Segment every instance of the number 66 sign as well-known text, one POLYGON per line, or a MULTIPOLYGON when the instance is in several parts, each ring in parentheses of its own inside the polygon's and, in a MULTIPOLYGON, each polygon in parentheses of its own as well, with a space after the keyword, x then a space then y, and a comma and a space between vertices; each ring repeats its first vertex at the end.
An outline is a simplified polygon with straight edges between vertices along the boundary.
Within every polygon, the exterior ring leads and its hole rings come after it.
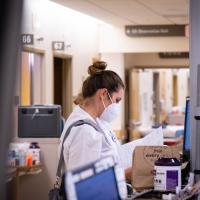
POLYGON ((25 44, 29 45, 33 45, 34 41, 34 37, 33 34, 22 34, 21 36, 21 40, 22 44, 24 44, 25 46, 25 44))

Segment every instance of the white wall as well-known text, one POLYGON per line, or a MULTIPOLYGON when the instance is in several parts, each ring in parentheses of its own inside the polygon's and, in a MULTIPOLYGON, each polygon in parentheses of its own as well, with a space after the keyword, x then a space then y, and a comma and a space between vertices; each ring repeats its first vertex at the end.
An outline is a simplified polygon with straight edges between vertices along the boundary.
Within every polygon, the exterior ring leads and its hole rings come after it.
POLYGON ((189 51, 189 39, 185 37, 160 37, 132 38, 125 35, 125 28, 120 28, 109 25, 102 25, 100 31, 100 42, 99 51, 103 53, 115 52, 116 53, 132 53, 137 52, 135 53, 148 52, 174 52, 185 51, 189 51))
MULTIPOLYGON (((33 33, 35 38, 34 45, 28 46, 34 49, 44 50, 45 55, 44 62, 44 72, 43 76, 44 84, 44 103, 48 104, 53 102, 53 60, 52 41, 64 41, 68 46, 63 53, 72 57, 72 91, 73 95, 77 95, 81 87, 83 76, 86 76, 87 68, 92 62, 92 58, 98 56, 98 36, 99 24, 91 18, 46 0, 24 0, 25 6, 23 29, 24 33, 33 33), (43 38, 43 41, 38 41, 37 38, 43 38)), ((34 199, 43 200, 48 199, 48 190, 52 187, 55 182, 57 159, 57 149, 59 141, 58 139, 23 139, 15 138, 15 141, 21 142, 26 141, 37 141, 41 147, 43 170, 40 174, 33 176, 28 176, 20 177, 20 200, 36 200, 34 199)))
POLYGON ((64 41, 66 45, 70 45, 65 48, 64 54, 72 56, 72 92, 75 96, 79 91, 83 76, 86 72, 88 67, 92 62, 92 58, 98 56, 98 37, 99 24, 91 18, 54 3, 50 1, 42 0, 26 0, 25 3, 24 25, 23 30, 24 33, 33 33, 36 39, 41 37, 45 39, 42 41, 35 40, 35 44, 30 47, 45 50, 45 94, 45 103, 53 103, 53 62, 52 41, 64 41))

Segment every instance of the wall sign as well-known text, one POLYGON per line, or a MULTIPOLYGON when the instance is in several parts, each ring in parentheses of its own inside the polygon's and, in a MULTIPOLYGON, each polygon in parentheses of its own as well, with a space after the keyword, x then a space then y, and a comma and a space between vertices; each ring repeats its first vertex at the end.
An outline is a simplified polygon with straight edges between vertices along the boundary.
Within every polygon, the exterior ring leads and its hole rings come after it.
POLYGON ((186 36, 186 26, 184 25, 128 25, 126 26, 125 27, 125 34, 130 37, 155 37, 172 36, 186 36))
POLYGON ((24 46, 25 44, 28 45, 33 45, 34 43, 34 35, 32 34, 22 34, 21 37, 21 41, 24 46))
POLYGON ((64 42, 60 41, 53 41, 52 44, 52 49, 55 50, 64 50, 64 44, 65 46, 64 42))
POLYGON ((159 57, 162 58, 189 58, 189 52, 161 52, 163 53, 159 53, 159 57))

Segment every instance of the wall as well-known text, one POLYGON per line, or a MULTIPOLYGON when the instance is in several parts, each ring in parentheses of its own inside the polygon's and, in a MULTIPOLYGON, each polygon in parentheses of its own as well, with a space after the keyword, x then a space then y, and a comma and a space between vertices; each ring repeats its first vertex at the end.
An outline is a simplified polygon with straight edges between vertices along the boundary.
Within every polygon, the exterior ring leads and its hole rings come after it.
POLYGON ((98 35, 99 25, 93 19, 79 13, 66 8, 50 1, 42 0, 43 1, 35 0, 26 0, 25 5, 24 22, 23 33, 33 33, 35 38, 35 44, 30 46, 34 48, 45 50, 45 94, 45 103, 53 103, 53 69, 52 71, 53 64, 53 60, 52 41, 64 41, 66 45, 65 49, 66 50, 60 53, 72 56, 72 66, 73 70, 72 75, 73 84, 72 92, 75 96, 79 90, 83 76, 82 75, 86 73, 88 65, 90 65, 93 57, 98 57, 98 35), (43 40, 39 41, 38 38, 43 38, 43 40))
MULTIPOLYGON (((43 76, 44 84, 44 89, 43 93, 44 97, 44 103, 49 104, 53 103, 53 60, 52 41, 64 41, 66 45, 64 52, 56 52, 59 54, 67 55, 72 57, 72 92, 73 96, 78 94, 84 76, 86 76, 87 68, 92 62, 92 57, 98 57, 98 35, 99 25, 95 20, 91 18, 46 0, 26 0, 25 3, 23 18, 23 33, 33 33, 35 38, 34 45, 27 46, 30 50, 42 50, 44 53, 44 72, 43 76)), ((57 162, 57 150, 59 139, 20 139, 15 136, 14 141, 22 142, 25 141, 35 141, 39 142, 41 148, 43 169, 42 173, 37 175, 20 177, 20 200, 36 200, 34 199, 43 200, 48 199, 47 197, 49 188, 52 187, 55 181, 55 177, 57 162)))

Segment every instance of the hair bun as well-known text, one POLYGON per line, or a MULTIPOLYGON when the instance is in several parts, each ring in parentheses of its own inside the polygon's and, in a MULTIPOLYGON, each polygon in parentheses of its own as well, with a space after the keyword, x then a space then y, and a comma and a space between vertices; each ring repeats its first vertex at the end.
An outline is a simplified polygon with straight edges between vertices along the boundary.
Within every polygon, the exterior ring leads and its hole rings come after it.
POLYGON ((107 63, 103 61, 98 61, 93 64, 94 65, 89 66, 88 70, 88 74, 91 75, 95 75, 93 74, 99 73, 105 70, 107 66, 107 63))

